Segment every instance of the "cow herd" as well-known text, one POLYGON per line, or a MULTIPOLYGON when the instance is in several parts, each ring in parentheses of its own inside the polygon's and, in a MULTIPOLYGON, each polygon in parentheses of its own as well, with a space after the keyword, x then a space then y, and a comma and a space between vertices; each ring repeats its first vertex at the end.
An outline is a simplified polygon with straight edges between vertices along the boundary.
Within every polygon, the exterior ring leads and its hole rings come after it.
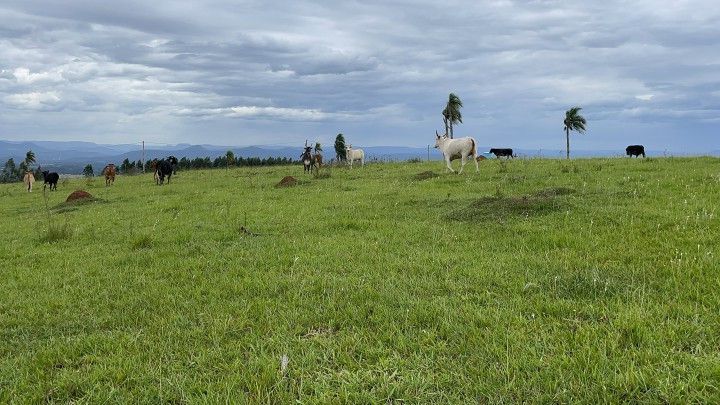
MULTIPOLYGON (((176 173, 178 163, 178 159, 174 156, 170 156, 161 160, 156 159, 151 162, 151 166, 153 170, 156 183, 158 185, 164 184, 166 177, 168 185, 172 175, 176 173)), ((56 191, 60 175, 56 172, 42 171, 44 185, 43 190, 46 190, 48 185, 51 191, 56 191)), ((104 177, 106 186, 113 185, 118 171, 116 166, 112 163, 105 165, 101 173, 104 177)), ((35 177, 32 171, 26 171, 22 180, 25 186, 27 192, 31 192, 35 181, 35 177)))
MULTIPOLYGON (((435 148, 440 150, 447 167, 451 172, 455 172, 451 165, 451 161, 461 159, 461 166, 458 174, 462 172, 467 161, 473 161, 476 167, 476 171, 479 171, 478 160, 485 158, 477 155, 477 144, 474 138, 468 137, 451 139, 446 135, 439 135, 436 130, 435 148)), ((169 185, 172 175, 176 174, 178 160, 174 155, 159 160, 155 158, 151 163, 151 167, 154 173, 154 178, 157 185, 164 185, 166 177, 169 185)), ((312 147, 305 146, 301 158, 305 172, 309 172, 314 168, 320 168, 323 163, 323 157, 318 148, 313 152, 312 147)), ((345 148, 345 155, 348 166, 352 168, 354 162, 360 161, 360 166, 364 166, 365 154, 363 150, 354 148, 348 144, 345 148)), ((57 172, 42 171, 44 186, 44 191, 49 184, 51 191, 56 190, 59 177, 57 172)), ((108 187, 114 183, 117 172, 116 166, 112 163, 105 166, 102 172, 108 187)), ((498 158, 502 157, 511 158, 517 157, 511 148, 491 148, 488 152, 498 158)), ((625 151, 627 156, 646 157, 644 145, 629 145, 625 151)), ((31 171, 27 171, 23 177, 23 181, 27 191, 31 193, 35 177, 31 171)))
MULTIPOLYGON (((440 150, 447 167, 451 172, 455 172, 451 165, 451 161, 461 159, 461 166, 458 174, 462 172, 467 161, 473 160, 476 167, 476 171, 479 171, 478 161, 485 159, 485 156, 478 156, 477 149, 477 144, 474 138, 470 137, 458 138, 450 138, 447 134, 441 135, 436 131, 436 139, 434 147, 440 150)), ((351 145, 346 145, 345 152, 347 164, 352 168, 353 162, 358 161, 364 166, 365 155, 363 149, 353 149, 351 145)), ((488 153, 496 156, 497 158, 504 157, 508 159, 517 157, 512 148, 491 148, 488 153)), ((626 148, 626 156, 645 156, 644 145, 631 145, 626 148)), ((306 146, 305 151, 302 156, 306 172, 313 164, 310 148, 306 146)))

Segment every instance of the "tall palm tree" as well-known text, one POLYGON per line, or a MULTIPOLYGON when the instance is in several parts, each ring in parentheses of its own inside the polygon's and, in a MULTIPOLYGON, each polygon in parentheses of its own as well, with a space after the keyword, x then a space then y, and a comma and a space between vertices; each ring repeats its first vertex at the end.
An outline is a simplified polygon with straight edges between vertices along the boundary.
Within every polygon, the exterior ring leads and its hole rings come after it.
POLYGON ((32 164, 36 162, 36 158, 35 153, 31 150, 29 150, 26 154, 25 162, 28 167, 32 164))
POLYGON ((451 140, 453 137, 453 125, 456 124, 462 123, 462 116, 460 110, 463 106, 462 102, 458 96, 454 93, 450 93, 448 99, 446 106, 442 112, 443 118, 445 124, 446 130, 446 136, 448 133, 448 126, 449 128, 449 133, 451 140))
POLYGON ((573 107, 566 111, 564 122, 564 129, 566 133, 566 158, 569 159, 570 157, 570 148, 569 135, 570 131, 576 131, 580 133, 584 133, 586 129, 586 119, 578 113, 583 109, 580 107, 573 107))

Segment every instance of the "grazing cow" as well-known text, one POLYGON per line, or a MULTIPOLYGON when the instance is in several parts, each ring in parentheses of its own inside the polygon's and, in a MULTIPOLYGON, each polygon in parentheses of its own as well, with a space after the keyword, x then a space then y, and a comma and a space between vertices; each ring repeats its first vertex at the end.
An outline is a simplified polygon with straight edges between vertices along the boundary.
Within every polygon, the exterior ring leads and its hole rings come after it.
POLYGON ((26 186, 28 192, 32 192, 32 188, 33 184, 35 181, 34 175, 32 171, 26 171, 25 175, 24 173, 23 181, 26 186))
POLYGON ((170 180, 173 173, 173 168, 172 164, 169 160, 163 159, 159 161, 158 160, 156 173, 157 177, 157 184, 162 185, 164 184, 165 177, 167 176, 167 181, 170 185, 170 180))
POLYGON ((364 167, 364 159, 365 157, 363 149, 352 149, 352 145, 346 145, 346 158, 351 169, 352 167, 353 161, 358 160, 361 162, 361 167, 364 167))
POLYGON ((111 163, 111 164, 106 165, 102 172, 102 173, 105 177, 106 182, 106 186, 108 186, 114 184, 115 177, 116 175, 116 170, 117 172, 115 165, 111 163))
POLYGON ((477 159, 476 143, 473 138, 469 137, 451 139, 446 135, 441 136, 436 132, 436 138, 435 147, 441 151, 446 162, 447 167, 451 172, 455 172, 450 164, 452 160, 461 159, 461 167, 458 174, 462 173, 467 158, 475 162, 476 170, 479 173, 479 169, 477 159))
POLYGON ((632 157, 632 156, 639 157, 639 155, 642 155, 644 159, 646 157, 644 147, 643 145, 631 145, 626 148, 626 155, 632 157))
POLYGON ((493 154, 497 157, 505 156, 506 158, 515 157, 513 154, 513 149, 509 148, 491 148, 489 152, 489 153, 493 154))
POLYGON ((313 162, 311 150, 312 150, 312 147, 306 146, 304 148, 304 152, 300 155, 304 168, 304 172, 310 172, 312 169, 313 162))
POLYGON ((54 172, 50 173, 47 171, 43 171, 44 185, 43 189, 44 191, 48 184, 50 185, 50 190, 57 190, 57 183, 59 179, 59 177, 58 173, 54 172))

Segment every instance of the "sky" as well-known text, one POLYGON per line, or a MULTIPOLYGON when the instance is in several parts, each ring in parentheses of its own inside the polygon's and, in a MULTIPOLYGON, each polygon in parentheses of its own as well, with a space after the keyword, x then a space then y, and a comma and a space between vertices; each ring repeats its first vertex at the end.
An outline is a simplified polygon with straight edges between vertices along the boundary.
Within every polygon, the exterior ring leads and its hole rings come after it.
POLYGON ((424 146, 434 141, 434 131, 444 131, 441 112, 451 91, 463 100, 463 123, 455 129, 456 136, 473 136, 480 145, 550 150, 564 148, 563 111, 577 104, 588 122, 586 134, 572 134, 572 147, 584 150, 612 150, 638 143, 653 151, 698 152, 720 149, 720 4, 717 0, 559 1, 550 0, 498 1, 352 1, 344 2, 282 1, 124 1, 122 7, 106 1, 64 1, 2 0, 0 14, 0 140, 79 140, 100 143, 181 143, 227 145, 296 145, 308 140, 330 143, 341 132, 353 146, 424 146))

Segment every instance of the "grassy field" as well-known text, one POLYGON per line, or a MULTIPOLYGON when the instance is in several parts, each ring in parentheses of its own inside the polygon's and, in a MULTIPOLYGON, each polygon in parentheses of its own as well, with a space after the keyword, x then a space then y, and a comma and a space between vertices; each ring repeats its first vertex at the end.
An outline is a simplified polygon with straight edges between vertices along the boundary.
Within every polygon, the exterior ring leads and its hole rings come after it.
POLYGON ((615 159, 487 161, 460 176, 445 173, 441 162, 368 165, 364 168, 333 169, 329 178, 313 179, 298 166, 181 172, 169 186, 155 186, 151 175, 118 178, 114 186, 106 188, 102 179, 62 181, 45 203, 41 189, 25 194, 20 183, 0 187, 0 402, 223 402, 300 403, 635 402, 720 402, 720 211, 720 158, 615 159), (86 204, 63 204, 69 193, 82 187, 99 200, 86 204), (274 187, 287 174, 302 181, 289 189, 274 187))

